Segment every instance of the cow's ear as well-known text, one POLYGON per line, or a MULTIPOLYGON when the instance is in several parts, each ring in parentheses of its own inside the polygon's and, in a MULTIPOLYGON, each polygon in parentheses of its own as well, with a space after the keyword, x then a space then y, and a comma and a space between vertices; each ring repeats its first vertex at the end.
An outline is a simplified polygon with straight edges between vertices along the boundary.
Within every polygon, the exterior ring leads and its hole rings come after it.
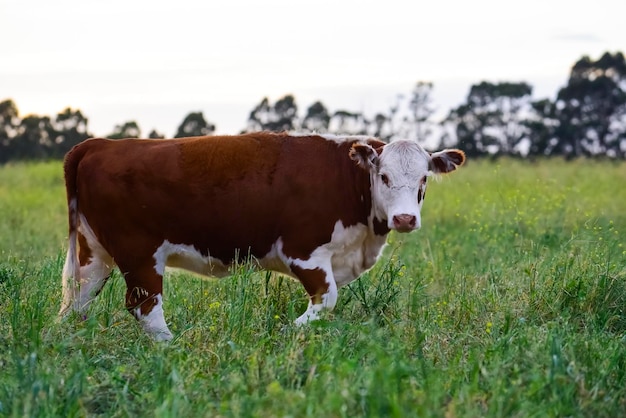
POLYGON ((376 170, 378 166, 378 152, 374 148, 369 145, 364 144, 360 143, 356 143, 352 145, 349 154, 350 158, 357 163, 358 166, 367 171, 372 170, 376 170))
POLYGON ((452 172, 465 163, 465 155, 463 151, 456 149, 448 149, 431 154, 430 170, 437 174, 452 172))

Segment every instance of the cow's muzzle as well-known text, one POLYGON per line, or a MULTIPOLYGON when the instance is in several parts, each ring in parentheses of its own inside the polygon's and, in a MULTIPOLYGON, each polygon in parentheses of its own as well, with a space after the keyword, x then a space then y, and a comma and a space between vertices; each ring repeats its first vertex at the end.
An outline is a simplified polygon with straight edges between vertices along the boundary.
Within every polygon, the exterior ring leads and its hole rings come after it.
POLYGON ((399 214, 401 215, 396 215, 392 217, 393 225, 394 229, 400 232, 409 232, 420 227, 417 224, 417 220, 416 216, 407 214, 399 214))

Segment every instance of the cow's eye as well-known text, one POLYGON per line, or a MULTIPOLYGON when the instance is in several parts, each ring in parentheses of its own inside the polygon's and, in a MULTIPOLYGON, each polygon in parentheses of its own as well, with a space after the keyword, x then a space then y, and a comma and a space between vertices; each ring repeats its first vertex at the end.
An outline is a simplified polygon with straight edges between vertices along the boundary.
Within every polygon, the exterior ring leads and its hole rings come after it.
POLYGON ((387 186, 389 186, 389 179, 387 175, 385 174, 381 174, 380 176, 383 183, 387 186))

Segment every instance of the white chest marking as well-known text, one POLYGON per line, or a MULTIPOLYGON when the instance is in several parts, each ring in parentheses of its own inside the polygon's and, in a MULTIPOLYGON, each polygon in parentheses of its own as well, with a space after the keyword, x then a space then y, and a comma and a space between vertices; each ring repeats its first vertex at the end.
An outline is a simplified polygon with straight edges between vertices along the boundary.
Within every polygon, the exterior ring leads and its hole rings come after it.
POLYGON ((335 226, 331 241, 328 245, 328 249, 332 255, 331 262, 336 284, 340 287, 350 283, 357 278, 365 271, 372 267, 375 263, 385 242, 385 237, 378 237, 364 225, 359 224, 345 228, 342 223, 338 221, 335 226))
POLYGON ((292 263, 304 269, 314 269, 319 268, 325 271, 329 270, 338 287, 344 286, 357 278, 361 274, 373 266, 378 258, 386 240, 386 236, 376 236, 367 226, 359 224, 345 228, 341 221, 336 221, 330 241, 316 248, 306 260, 293 259, 284 255, 282 238, 272 246, 272 250, 260 260, 260 265, 267 269, 269 265, 278 264, 284 268, 292 263))

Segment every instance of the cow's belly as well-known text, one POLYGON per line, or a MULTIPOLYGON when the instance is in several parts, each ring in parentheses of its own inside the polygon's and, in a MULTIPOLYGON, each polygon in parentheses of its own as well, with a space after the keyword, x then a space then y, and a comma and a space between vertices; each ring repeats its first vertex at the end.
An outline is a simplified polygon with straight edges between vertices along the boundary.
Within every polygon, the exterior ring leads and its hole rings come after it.
MULTIPOLYGON (((340 220, 335 225, 331 240, 314 251, 308 260, 299 260, 309 268, 323 267, 323 259, 329 256, 333 274, 336 284, 340 287, 350 283, 375 264, 385 243, 386 237, 375 235, 367 226, 360 224, 344 227, 340 220)), ((184 244, 173 244, 166 240, 154 253, 155 269, 159 274, 163 274, 166 266, 188 270, 202 275, 220 277, 227 276, 232 273, 231 264, 226 264, 218 258, 204 255, 193 246, 184 244)), ((289 266, 295 261, 284 254, 282 250, 283 245, 281 237, 277 242, 272 245, 270 252, 260 258, 254 258, 250 260, 260 268, 274 271, 294 276, 289 266)))
MULTIPOLYGON (((224 277, 232 274, 232 263, 226 264, 219 258, 204 255, 193 246, 184 244, 173 244, 166 240, 157 250, 153 256, 156 262, 155 269, 158 273, 163 274, 165 267, 178 268, 194 272, 201 275, 217 277, 224 277)), ((259 268, 278 272, 290 275, 292 274, 288 266, 284 263, 284 258, 273 251, 261 258, 251 258, 250 262, 259 268)), ((233 259, 236 254, 237 250, 233 250, 233 259)))
POLYGON ((191 245, 183 244, 175 244, 165 240, 154 254, 155 264, 155 270, 162 275, 166 267, 170 267, 183 269, 207 276, 223 277, 229 275, 229 266, 224 264, 222 261, 214 257, 204 255, 191 245))

